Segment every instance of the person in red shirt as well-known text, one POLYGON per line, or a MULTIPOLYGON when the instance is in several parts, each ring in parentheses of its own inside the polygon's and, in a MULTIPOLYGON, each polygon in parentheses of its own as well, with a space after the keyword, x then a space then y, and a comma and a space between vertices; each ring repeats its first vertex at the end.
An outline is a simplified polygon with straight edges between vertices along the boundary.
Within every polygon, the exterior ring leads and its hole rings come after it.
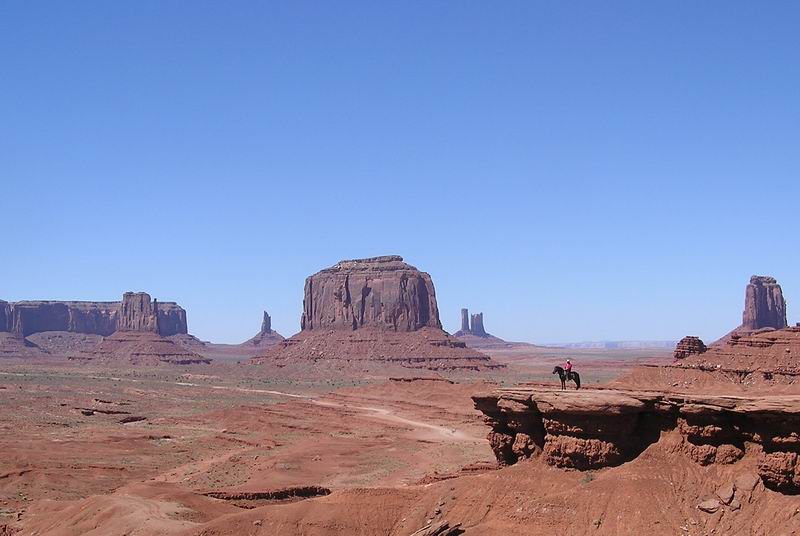
POLYGON ((570 378, 570 375, 572 371, 572 365, 570 360, 568 359, 567 358, 566 363, 564 369, 567 374, 567 378, 570 378))

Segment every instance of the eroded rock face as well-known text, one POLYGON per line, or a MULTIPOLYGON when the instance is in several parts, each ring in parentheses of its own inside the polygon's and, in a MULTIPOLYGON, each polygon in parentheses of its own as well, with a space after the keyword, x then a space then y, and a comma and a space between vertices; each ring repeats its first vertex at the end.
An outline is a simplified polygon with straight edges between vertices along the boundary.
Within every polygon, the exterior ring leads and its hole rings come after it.
POLYGON ((271 323, 271 318, 267 311, 263 311, 263 317, 261 329, 259 334, 268 334, 272 332, 271 323))
POLYGON ((368 367, 372 365, 357 362, 384 363, 390 367, 436 370, 460 370, 483 371, 504 367, 481 352, 468 348, 466 344, 447 334, 441 328, 433 283, 429 275, 407 264, 398 255, 343 261, 306 279, 304 305, 300 332, 268 349, 251 360, 253 364, 275 363, 280 364, 325 360, 347 366, 368 367))
MULTIPOLYGON (((38 333, 54 331, 60 331, 108 336, 117 331, 123 302, 40 301, 24 301, 11 303, 0 301, 0 331, 10 332, 25 337, 38 333)), ((157 310, 160 333, 165 336, 188 333, 186 311, 174 302, 153 304, 157 310)))
POLYGON ((775 278, 768 276, 752 276, 746 288, 745 305, 743 315, 742 330, 753 331, 764 328, 781 329, 787 327, 786 304, 782 294, 782 290, 775 278))
POLYGON ((123 295, 123 299, 120 308, 117 330, 122 331, 159 332, 159 319, 157 311, 157 304, 151 298, 149 294, 142 292, 127 292, 123 295))
POLYGON ((301 321, 301 329, 305 331, 330 329, 351 330, 369 327, 402 332, 414 331, 426 327, 441 328, 433 283, 429 275, 404 262, 401 256, 384 256, 371 258, 342 261, 307 278, 304 293, 304 310, 301 321))
POLYGON ((465 308, 461 308, 461 327, 458 333, 470 333, 470 322, 469 311, 465 308))
POLYGON ((500 464, 512 464, 521 459, 540 456, 550 465, 585 470, 617 465, 635 458, 648 446, 660 439, 662 431, 675 431, 681 436, 680 447, 682 453, 701 465, 735 463, 748 452, 756 453, 759 459, 759 476, 768 488, 787 493, 800 493, 800 464, 798 460, 800 416, 800 395, 736 397, 623 390, 589 390, 574 392, 553 391, 542 388, 526 387, 500 390, 473 397, 476 408, 483 412, 491 428, 488 439, 500 464))
POLYGON ((695 336, 687 336, 680 340, 675 349, 674 356, 677 359, 683 359, 692 355, 698 355, 703 353, 708 349, 700 338, 695 336))

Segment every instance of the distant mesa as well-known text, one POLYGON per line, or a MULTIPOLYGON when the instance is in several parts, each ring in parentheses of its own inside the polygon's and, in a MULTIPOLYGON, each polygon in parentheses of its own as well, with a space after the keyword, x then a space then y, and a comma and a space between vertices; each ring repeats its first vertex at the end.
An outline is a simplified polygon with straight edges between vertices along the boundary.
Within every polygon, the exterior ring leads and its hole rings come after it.
POLYGON ((379 361, 403 367, 436 370, 468 369, 483 370, 502 367, 487 356, 472 349, 442 330, 433 282, 430 275, 404 262, 401 256, 383 256, 361 259, 345 260, 308 277, 305 283, 301 331, 253 359, 253 363, 301 360, 379 361))
MULTIPOLYGON (((131 329, 133 320, 131 307, 142 307, 142 304, 124 304, 126 297, 123 301, 111 302, 67 301, 30 301, 10 302, 0 301, 0 331, 18 334, 24 337, 43 332, 60 331, 108 336, 120 329, 131 329)), ((186 311, 174 302, 152 303, 157 317, 150 322, 158 324, 158 334, 165 336, 188 333, 186 311)), ((136 300, 135 293, 126 293, 125 296, 134 295, 131 299, 136 300)))
POLYGON ((301 330, 308 331, 330 329, 353 330, 366 327, 373 327, 400 332, 410 332, 426 327, 441 329, 434 287, 429 275, 404 262, 401 256, 383 256, 363 259, 344 260, 307 278, 305 285, 301 330))
POLYGON ((284 337, 272 329, 271 322, 271 318, 267 311, 263 311, 263 317, 260 331, 250 339, 246 341, 243 345, 256 346, 264 347, 276 344, 286 339, 284 337))
POLYGON ((120 302, 50 301, 0 302, 0 356, 39 357, 49 355, 68 355, 75 359, 90 360, 128 359, 132 362, 154 364, 164 362, 185 363, 210 361, 200 356, 185 350, 166 337, 189 337, 185 310, 173 302, 158 302, 145 293, 126 292, 120 302))

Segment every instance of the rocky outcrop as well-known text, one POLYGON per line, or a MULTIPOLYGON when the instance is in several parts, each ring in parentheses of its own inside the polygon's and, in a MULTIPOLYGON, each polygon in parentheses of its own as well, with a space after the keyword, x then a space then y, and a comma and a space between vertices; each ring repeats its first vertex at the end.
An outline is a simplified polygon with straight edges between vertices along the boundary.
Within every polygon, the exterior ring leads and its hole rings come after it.
POLYGON ((786 392, 800 392, 800 327, 791 327, 779 330, 766 329, 745 335, 734 333, 724 342, 715 343, 702 353, 693 353, 670 364, 641 364, 614 383, 620 386, 633 386, 640 388, 673 389, 690 389, 694 386, 705 386, 710 382, 714 384, 720 383, 730 388, 743 389, 774 389, 779 387, 786 392))
POLYGON ((159 333, 159 326, 157 308, 156 302, 152 300, 149 294, 142 292, 125 292, 119 311, 119 316, 117 330, 122 332, 131 331, 148 332, 159 333))
POLYGON ((263 317, 260 331, 253 337, 244 343, 241 343, 245 346, 264 346, 264 347, 276 344, 284 340, 284 337, 272 329, 271 324, 271 318, 267 311, 263 311, 263 317))
POLYGON ((746 289, 744 310, 742 314, 742 324, 718 340, 711 344, 712 347, 724 344, 734 336, 746 336, 765 329, 782 329, 788 326, 787 317, 786 303, 783 297, 781 286, 777 283, 776 279, 770 276, 757 276, 753 275, 746 289))
POLYGON ((678 342, 674 352, 674 357, 677 359, 683 359, 692 355, 698 355, 703 353, 708 349, 700 338, 695 336, 686 336, 678 342))
POLYGON ((415 331, 423 327, 441 328, 433 283, 429 275, 404 262, 401 256, 384 256, 342 261, 307 278, 305 285, 301 329, 305 331, 334 329, 341 330, 354 330, 366 327, 403 332, 415 331))
POLYGON ((800 493, 800 467, 798 461, 800 414, 800 395, 753 397, 682 394, 666 392, 624 390, 587 390, 566 392, 530 387, 498 390, 473 397, 476 408, 483 412, 491 428, 488 438, 499 463, 508 465, 525 458, 540 457, 549 465, 584 470, 618 465, 636 457, 650 445, 662 438, 662 431, 679 434, 678 450, 700 465, 735 463, 747 453, 754 453, 758 458, 759 475, 768 488, 787 493, 800 493))
POLYGON ((787 327, 786 303, 783 297, 782 290, 775 278, 768 276, 752 276, 746 288, 745 303, 743 314, 742 330, 753 331, 763 328, 781 329, 787 327))
POLYGON ((473 336, 483 338, 491 338, 499 340, 486 332, 483 323, 483 312, 470 315, 468 309, 464 308, 461 311, 461 329, 453 335, 457 337, 462 337, 473 336))
MULTIPOLYGON (((41 301, 0 302, 0 331, 10 332, 26 337, 36 333, 59 331, 107 336, 115 332, 120 326, 120 311, 124 306, 124 298, 122 302, 41 301)), ((157 310, 157 319, 149 322, 157 322, 160 334, 165 336, 188 333, 186 311, 174 302, 155 303, 151 306, 157 310)), ((127 320, 122 323, 121 329, 127 329, 127 320)))
POLYGON ((484 330, 483 319, 483 312, 471 315, 471 324, 470 328, 472 334, 478 337, 487 337, 490 335, 484 330))
POLYGON ((441 329, 434 287, 429 275, 405 263, 399 255, 342 261, 307 278, 305 283, 304 304, 300 333, 274 346, 250 361, 255 364, 295 364, 303 360, 325 360, 345 366, 360 366, 367 362, 407 368, 435 370, 471 370, 480 371, 502 367, 487 356, 470 348, 441 329))

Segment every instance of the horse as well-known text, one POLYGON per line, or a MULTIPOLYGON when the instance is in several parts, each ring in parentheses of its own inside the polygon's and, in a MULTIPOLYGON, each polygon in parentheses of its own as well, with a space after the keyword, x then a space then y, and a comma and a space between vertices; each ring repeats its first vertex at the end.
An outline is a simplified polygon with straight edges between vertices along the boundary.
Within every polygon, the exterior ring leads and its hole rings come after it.
POLYGON ((551 374, 558 374, 561 381, 562 390, 566 390, 566 381, 571 380, 575 382, 576 386, 576 390, 580 388, 580 375, 576 372, 572 372, 568 373, 560 366, 555 366, 551 374))

